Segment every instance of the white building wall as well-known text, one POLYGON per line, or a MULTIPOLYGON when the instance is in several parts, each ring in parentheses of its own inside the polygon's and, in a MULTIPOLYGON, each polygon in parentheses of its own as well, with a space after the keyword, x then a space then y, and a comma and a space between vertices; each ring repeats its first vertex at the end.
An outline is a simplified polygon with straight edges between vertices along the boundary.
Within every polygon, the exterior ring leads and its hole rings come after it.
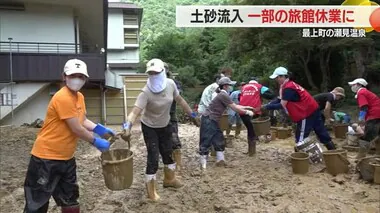
MULTIPOLYGON (((72 8, 66 7, 58 7, 36 4, 25 4, 25 11, 10 11, 2 10, 0 14, 0 41, 7 42, 9 38, 13 38, 13 42, 34 42, 57 43, 75 43, 74 28, 75 27, 74 20, 74 13, 72 8)), ((37 52, 38 50, 37 45, 18 47, 18 50, 13 51, 28 52, 37 52)), ((74 46, 62 46, 60 52, 75 52, 74 46), (64 48, 68 50, 63 50, 64 48)), ((40 52, 49 52, 56 51, 57 47, 55 45, 50 47, 44 47, 48 50, 44 51, 40 46, 40 52)), ((9 47, 2 45, 0 51, 9 51, 9 47)))
MULTIPOLYGON (((36 93, 40 92, 45 89, 48 88, 50 83, 19 83, 14 85, 13 86, 12 93, 16 96, 13 100, 13 109, 15 109, 25 102, 26 101, 32 98, 36 93)), ((10 114, 12 109, 12 106, 0 106, 0 119, 2 119, 6 116, 10 114)), ((6 93, 10 94, 11 92, 11 88, 10 84, 0 90, 0 93, 6 93)))
POLYGON ((108 50, 107 58, 107 62, 110 63, 139 63, 140 59, 139 58, 139 49, 127 49, 123 51, 118 51, 108 50))
MULTIPOLYGON (((47 107, 52 96, 50 95, 50 91, 49 87, 47 87, 37 95, 31 100, 27 103, 27 106, 23 106, 14 113, 14 119, 13 124, 17 126, 19 126, 25 123, 29 124, 33 122, 38 118, 43 120, 45 119, 47 107)), ((12 123, 11 116, 9 116, 2 120, 0 124, 3 125, 11 125, 12 123)))
POLYGON ((124 49, 124 38, 123 17, 123 10, 121 9, 109 9, 108 16, 108 42, 107 40, 108 49, 124 49))

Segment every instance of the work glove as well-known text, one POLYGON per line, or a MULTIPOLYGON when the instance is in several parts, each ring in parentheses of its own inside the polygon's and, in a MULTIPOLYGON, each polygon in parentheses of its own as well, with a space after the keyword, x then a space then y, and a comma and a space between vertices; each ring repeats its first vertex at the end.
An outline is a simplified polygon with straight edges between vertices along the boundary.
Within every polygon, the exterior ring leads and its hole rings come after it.
POLYGON ((125 141, 130 141, 131 136, 131 132, 132 124, 129 122, 127 122, 123 124, 123 133, 121 134, 121 138, 125 141))
POLYGON ((104 139, 95 137, 93 143, 93 144, 99 151, 103 152, 109 150, 110 146, 110 142, 104 139))
POLYGON ((98 123, 94 129, 93 128, 93 132, 97 134, 101 137, 107 139, 111 137, 116 135, 116 133, 112 130, 98 123))
POLYGON ((200 123, 200 118, 198 117, 196 112, 191 112, 190 116, 191 120, 195 126, 200 127, 201 121, 200 123))
POLYGON ((248 110, 246 110, 245 114, 251 117, 255 116, 254 115, 254 113, 252 111, 248 110))

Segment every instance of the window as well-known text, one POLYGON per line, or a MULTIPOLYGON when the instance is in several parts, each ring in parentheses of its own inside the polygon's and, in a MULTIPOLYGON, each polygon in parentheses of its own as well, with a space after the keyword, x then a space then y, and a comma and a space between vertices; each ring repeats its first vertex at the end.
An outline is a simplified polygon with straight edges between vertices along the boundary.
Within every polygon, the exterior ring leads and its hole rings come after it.
POLYGON ((12 97, 13 99, 13 105, 17 105, 16 100, 14 100, 18 97, 15 94, 11 95, 11 93, 0 93, 0 106, 11 106, 12 104, 12 97))
POLYGON ((138 44, 138 31, 136 30, 124 29, 124 43, 127 44, 138 44))
POLYGON ((126 14, 124 14, 123 17, 124 21, 124 25, 138 25, 138 19, 136 15, 126 14))

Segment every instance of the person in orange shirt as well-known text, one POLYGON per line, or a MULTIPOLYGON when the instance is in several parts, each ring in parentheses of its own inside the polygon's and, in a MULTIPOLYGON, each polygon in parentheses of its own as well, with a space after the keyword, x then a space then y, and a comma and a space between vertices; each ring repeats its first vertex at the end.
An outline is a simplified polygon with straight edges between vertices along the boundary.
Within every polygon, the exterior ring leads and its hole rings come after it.
POLYGON ((102 137, 111 136, 115 135, 113 131, 99 124, 95 124, 86 118, 86 108, 83 94, 79 92, 89 77, 86 64, 82 61, 77 59, 72 59, 67 61, 64 67, 63 75, 65 86, 58 91, 52 98, 48 106, 47 112, 44 124, 37 137, 31 152, 31 158, 27 170, 24 188, 26 202, 24 210, 24 213, 46 213, 48 209, 50 196, 52 196, 59 207, 60 205, 63 213, 79 213, 80 211, 78 200, 79 196, 79 189, 77 184, 76 165, 74 154, 77 146, 77 142, 79 138, 91 143, 101 151, 109 150, 110 144, 107 140, 93 136, 92 131, 102 137))

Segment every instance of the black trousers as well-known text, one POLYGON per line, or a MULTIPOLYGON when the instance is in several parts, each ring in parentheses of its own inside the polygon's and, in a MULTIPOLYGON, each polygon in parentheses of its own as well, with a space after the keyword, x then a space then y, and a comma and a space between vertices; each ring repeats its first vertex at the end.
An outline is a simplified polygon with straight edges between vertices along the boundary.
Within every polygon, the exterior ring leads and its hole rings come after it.
POLYGON ((72 206, 79 205, 78 201, 79 195, 79 188, 77 184, 76 167, 76 163, 75 158, 66 161, 62 160, 49 160, 43 159, 33 156, 31 156, 24 185, 25 198, 26 202, 24 210, 24 213, 47 213, 50 198, 53 197, 58 206, 72 206))
POLYGON ((366 141, 371 142, 380 132, 380 119, 374 119, 370 120, 367 120, 365 123, 364 136, 361 137, 361 139, 366 141))
POLYGON ((182 147, 178 134, 178 122, 176 121, 172 121, 170 122, 172 126, 172 138, 173 146, 173 150, 177 149, 181 149, 182 147))
MULTIPOLYGON (((252 116, 251 118, 249 115, 240 115, 241 118, 247 130, 247 134, 248 140, 253 140, 257 139, 257 137, 254 131, 252 120, 252 116)), ((253 118, 256 118, 260 116, 257 115, 256 114, 253 118)))
POLYGON ((152 128, 147 126, 143 123, 141 123, 143 135, 147 150, 147 161, 146 174, 156 174, 158 169, 159 161, 159 154, 161 155, 163 163, 166 165, 174 163, 172 156, 173 147, 172 136, 172 126, 170 122, 167 126, 163 128, 152 128))

